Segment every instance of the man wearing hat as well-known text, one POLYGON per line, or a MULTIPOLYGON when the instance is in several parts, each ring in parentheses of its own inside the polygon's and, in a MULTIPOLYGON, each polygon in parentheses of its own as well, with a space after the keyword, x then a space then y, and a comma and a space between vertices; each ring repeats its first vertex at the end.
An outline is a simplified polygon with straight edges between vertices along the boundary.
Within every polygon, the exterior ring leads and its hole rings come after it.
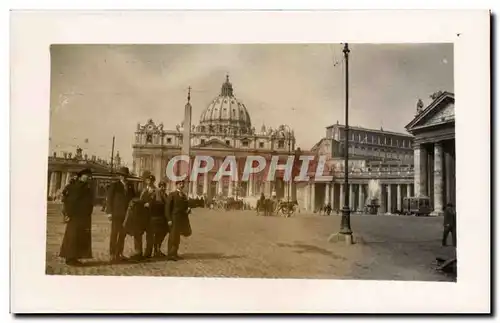
POLYGON ((442 242, 442 246, 446 246, 447 244, 447 239, 449 234, 451 233, 452 237, 452 243, 455 248, 456 246, 456 213, 453 207, 453 203, 447 203, 447 205, 444 211, 443 232, 442 242))
POLYGON ((112 183, 108 189, 106 205, 106 212, 111 221, 110 248, 110 256, 112 261, 118 261, 127 259, 123 255, 124 245, 126 234, 123 225, 128 207, 130 202, 136 195, 134 187, 127 179, 129 176, 129 169, 126 167, 121 167, 117 173, 119 180, 112 183))
POLYGON ((187 195, 183 192, 184 188, 184 181, 176 181, 176 190, 168 195, 166 202, 165 211, 169 226, 168 250, 167 259, 175 261, 182 259, 178 254, 178 250, 179 248, 181 235, 186 237, 191 235, 191 228, 188 215, 189 215, 191 211, 188 205, 188 200, 187 195))
POLYGON ((93 205, 94 195, 91 186, 88 184, 92 174, 91 170, 87 168, 77 173, 77 179, 72 185, 68 186, 64 202, 65 206, 66 228, 59 256, 66 259, 66 264, 76 266, 81 264, 80 259, 85 259, 92 258, 91 237, 91 216, 93 209, 93 205))
POLYGON ((162 188, 159 189, 154 186, 155 179, 155 175, 149 175, 145 180, 146 186, 141 194, 141 200, 145 203, 144 205, 148 213, 148 224, 146 230, 146 248, 144 256, 148 258, 152 256, 157 257, 161 257, 165 256, 161 251, 161 245, 168 231, 167 218, 166 220, 165 209, 166 196, 164 193, 165 183, 161 182, 162 188))

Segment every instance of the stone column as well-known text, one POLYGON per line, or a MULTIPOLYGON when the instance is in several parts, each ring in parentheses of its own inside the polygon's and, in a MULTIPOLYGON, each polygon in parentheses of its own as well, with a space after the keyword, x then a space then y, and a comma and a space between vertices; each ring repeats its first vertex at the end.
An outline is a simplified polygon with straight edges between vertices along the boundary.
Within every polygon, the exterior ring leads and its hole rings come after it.
POLYGON ((198 192, 197 193, 198 189, 198 178, 194 178, 196 179, 192 182, 192 192, 193 196, 196 196, 198 192))
POLYGON ((325 189, 324 204, 326 205, 330 203, 330 183, 326 183, 325 185, 325 189))
POLYGON ((54 197, 56 189, 56 171, 52 171, 50 176, 49 183, 49 187, 48 196, 50 197, 54 197))
POLYGON ((345 202, 344 204, 344 185, 343 183, 338 186, 340 186, 339 201, 339 210, 341 210, 344 206, 345 202))
POLYGON ((330 201, 332 209, 336 208, 335 207, 335 183, 332 182, 331 184, 330 195, 330 201))
POLYGON ((437 142, 434 146, 434 178, 433 182, 434 186, 434 210, 433 215, 441 215, 443 212, 443 189, 444 185, 443 178, 443 147, 441 142, 437 142))
POLYGON ((349 184, 349 207, 351 211, 355 211, 355 204, 354 206, 355 201, 354 188, 354 184, 349 184))
POLYGON ((453 167, 453 158, 451 152, 448 150, 446 150, 444 155, 445 159, 445 188, 446 196, 445 203, 451 203, 455 204, 454 197, 454 186, 455 178, 454 174, 455 174, 453 167))
POLYGON ((380 208, 379 206, 378 212, 379 214, 383 214, 387 212, 386 204, 387 206, 386 199, 387 194, 386 191, 386 185, 384 184, 380 184, 379 197, 379 202, 380 208))
POLYGON ((61 174, 61 189, 64 189, 65 187, 67 175, 67 173, 63 172, 61 174))
POLYGON ((304 208, 306 211, 310 211, 310 184, 308 183, 307 182, 304 188, 304 208))
POLYGON ((223 186, 222 177, 217 183, 217 193, 219 196, 222 195, 223 191, 223 186))
POLYGON ((64 186, 68 185, 71 179, 71 173, 69 172, 67 172, 66 175, 65 185, 64 186))
POLYGON ((401 184, 397 184, 397 210, 400 211, 403 209, 401 207, 402 203, 402 199, 401 184))
POLYGON ((407 184, 407 197, 411 197, 412 184, 407 184))
POLYGON ((363 186, 364 186, 363 184, 359 184, 359 193, 358 191, 359 197, 359 204, 358 209, 361 213, 364 209, 365 203, 365 196, 363 186))
POLYGON ((250 174, 248 182, 248 196, 253 196, 254 194, 254 174, 250 174))
POLYGON ((393 185, 389 184, 387 186, 387 214, 392 214, 392 186, 393 185))
POLYGON ((265 179, 264 186, 264 195, 267 197, 271 197, 271 182, 266 180, 265 179))
POLYGON ((229 178, 228 185, 228 197, 232 197, 234 196, 233 191, 234 182, 233 182, 231 178, 229 178))
POLYGON ((414 150, 414 176, 415 196, 419 197, 427 195, 427 165, 428 155, 427 151, 423 145, 419 145, 417 144, 414 150))
POLYGON ((203 193, 204 195, 208 195, 209 184, 208 177, 208 173, 205 173, 204 176, 203 189, 203 193))
POLYGON ((162 177, 162 171, 161 158, 158 156, 156 156, 154 162, 155 160, 154 174, 156 178, 156 183, 157 185, 160 180, 161 182, 162 177))
POLYGON ((316 209, 316 205, 315 192, 315 182, 311 183, 311 207, 313 213, 316 209))

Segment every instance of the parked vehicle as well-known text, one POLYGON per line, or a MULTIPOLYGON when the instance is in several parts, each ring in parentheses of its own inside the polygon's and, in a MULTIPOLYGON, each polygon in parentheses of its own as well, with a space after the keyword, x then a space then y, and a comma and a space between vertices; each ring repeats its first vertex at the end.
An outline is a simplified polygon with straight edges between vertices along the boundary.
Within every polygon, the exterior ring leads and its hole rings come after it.
POLYGON ((429 216, 432 210, 431 208, 430 197, 405 197, 403 200, 403 208, 402 213, 406 215, 425 216, 429 216))

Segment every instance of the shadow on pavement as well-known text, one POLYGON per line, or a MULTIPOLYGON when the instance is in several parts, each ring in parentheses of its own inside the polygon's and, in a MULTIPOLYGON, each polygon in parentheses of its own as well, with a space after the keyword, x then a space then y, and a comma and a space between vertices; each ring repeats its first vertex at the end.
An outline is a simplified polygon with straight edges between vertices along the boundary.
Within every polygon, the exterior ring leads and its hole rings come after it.
POLYGON ((140 260, 136 260, 130 259, 118 262, 114 262, 107 260, 93 260, 84 262, 83 265, 79 266, 80 267, 91 267, 108 266, 113 265, 111 266, 121 265, 142 264, 149 263, 164 262, 168 261, 166 257, 159 257, 157 258, 149 258, 140 260))
POLYGON ((314 253, 332 257, 336 259, 345 259, 345 258, 337 255, 331 251, 328 250, 317 246, 305 244, 301 244, 297 243, 293 244, 277 243, 277 246, 281 247, 285 247, 299 249, 294 251, 299 254, 310 253, 314 253))
POLYGON ((235 259, 242 258, 241 256, 235 255, 226 255, 222 253, 185 253, 187 254, 182 254, 182 257, 187 260, 202 260, 221 259, 235 259))

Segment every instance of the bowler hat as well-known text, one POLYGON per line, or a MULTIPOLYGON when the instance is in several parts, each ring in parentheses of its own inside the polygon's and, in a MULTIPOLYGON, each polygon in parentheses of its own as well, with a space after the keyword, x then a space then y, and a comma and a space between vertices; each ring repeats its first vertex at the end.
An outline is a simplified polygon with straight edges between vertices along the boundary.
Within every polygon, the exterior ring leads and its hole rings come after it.
POLYGON ((92 175, 92 170, 88 168, 86 168, 82 170, 77 173, 77 177, 81 177, 83 175, 92 175))
POLYGON ((118 171, 117 172, 118 175, 128 176, 130 174, 129 171, 128 167, 120 167, 118 171))

